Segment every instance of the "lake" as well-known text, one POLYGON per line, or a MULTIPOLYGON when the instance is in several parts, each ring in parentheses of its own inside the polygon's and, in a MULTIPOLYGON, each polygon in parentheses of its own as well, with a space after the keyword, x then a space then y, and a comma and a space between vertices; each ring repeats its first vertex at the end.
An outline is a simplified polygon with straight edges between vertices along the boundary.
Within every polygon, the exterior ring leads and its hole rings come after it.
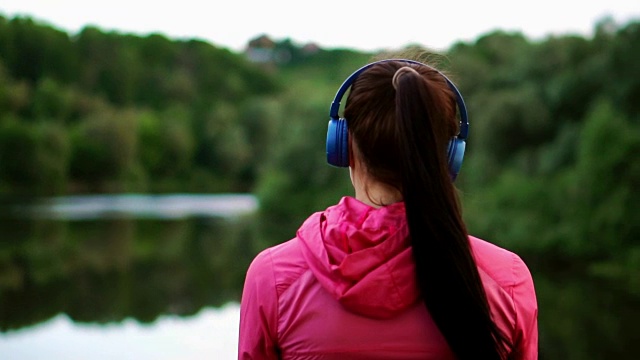
MULTIPOLYGON (((238 320, 238 303, 246 269, 253 256, 262 248, 287 239, 264 239, 255 227, 257 202, 253 196, 238 194, 217 195, 183 194, 153 196, 132 194, 116 196, 81 196, 3 203, 0 209, 0 360, 61 359, 236 359, 238 320)), ((595 278, 573 271, 552 270, 523 256, 532 270, 539 300, 540 359, 639 359, 640 291, 612 280, 595 278)))

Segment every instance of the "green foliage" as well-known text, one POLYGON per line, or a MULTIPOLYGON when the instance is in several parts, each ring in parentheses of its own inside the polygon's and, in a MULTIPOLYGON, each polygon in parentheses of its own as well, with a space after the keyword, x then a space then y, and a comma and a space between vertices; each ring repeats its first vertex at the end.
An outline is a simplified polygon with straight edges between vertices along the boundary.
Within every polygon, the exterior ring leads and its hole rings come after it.
POLYGON ((574 265, 595 264, 594 272, 604 276, 627 272, 612 269, 637 269, 638 209, 638 196, 632 187, 639 182, 638 165, 638 119, 637 101, 631 99, 638 84, 637 66, 631 65, 633 53, 637 52, 631 41, 638 41, 638 24, 633 22, 618 29, 610 24, 600 24, 593 41, 574 36, 551 37, 536 43, 522 42, 517 35, 508 36, 500 32, 489 34, 472 44, 457 43, 450 51, 452 70, 467 101, 471 122, 471 133, 462 173, 458 183, 462 190, 465 215, 470 231, 530 257, 543 259, 551 263, 571 261, 574 265))
POLYGON ((69 155, 69 150, 66 131, 58 125, 45 122, 41 122, 33 124, 19 122, 14 119, 3 119, 0 128, 0 189, 12 189, 15 194, 27 195, 31 193, 39 195, 54 194, 63 190, 66 184, 66 172, 69 155))
POLYGON ((570 273, 541 271, 532 274, 535 281, 537 299, 540 311, 538 315, 539 331, 539 359, 633 359, 637 358, 637 333, 634 329, 639 315, 636 296, 629 292, 624 283, 611 279, 604 280, 576 276, 570 273))
POLYGON ((189 169, 194 152, 194 140, 191 135, 188 122, 184 120, 179 121, 185 117, 174 118, 175 111, 167 111, 159 117, 153 112, 139 113, 137 119, 138 123, 139 159, 149 175, 154 178, 171 177, 181 175, 189 169))
MULTIPOLYGON (((351 193, 349 175, 345 169, 338 169, 327 166, 325 149, 329 107, 339 83, 327 83, 327 79, 320 79, 305 70, 294 70, 288 77, 301 71, 308 77, 290 83, 290 88, 281 98, 285 112, 274 125, 276 129, 269 155, 265 161, 263 174, 258 180, 255 191, 260 200, 261 219, 264 223, 264 231, 270 239, 284 239, 293 235, 297 228, 307 215, 337 202, 341 196, 351 193), (300 94, 307 94, 303 99, 300 94)), ((353 59, 337 57, 333 64, 336 70, 342 68, 339 58, 350 63, 353 59)), ((354 68, 342 75, 346 77, 354 68)))
MULTIPOLYGON (((25 17, 6 19, 0 16, 0 118, 3 124, 11 119, 1 147, 9 149, 16 143, 25 148, 19 156, 7 149, 2 156, 8 161, 4 166, 0 194, 39 193, 38 183, 60 184, 49 190, 54 193, 77 192, 147 191, 248 191, 256 180, 258 163, 252 158, 268 147, 269 137, 258 138, 252 132, 264 133, 265 126, 247 118, 242 104, 259 104, 280 88, 273 76, 239 55, 198 40, 172 40, 156 33, 143 37, 105 31, 89 26, 73 36, 25 17), (56 124, 61 134, 59 147, 68 150, 55 172, 56 179, 47 180, 52 175, 23 164, 39 164, 37 147, 41 140, 35 132, 36 123, 56 124)), ((267 123, 271 120, 260 116, 267 123)))
POLYGON ((502 172, 497 181, 479 191, 475 190, 465 194, 466 216, 471 229, 510 248, 529 254, 545 255, 549 259, 572 259, 585 262, 597 259, 615 259, 621 263, 636 264, 636 252, 626 253, 630 249, 637 247, 640 219, 639 197, 633 188, 640 182, 640 164, 634 157, 640 150, 640 130, 607 102, 601 102, 591 110, 582 128, 572 134, 578 141, 567 142, 565 136, 559 137, 559 143, 575 147, 576 159, 572 164, 554 172, 544 172, 534 177, 528 176, 526 172, 510 170, 502 172))
POLYGON ((576 202, 581 218, 590 220, 582 225, 588 242, 600 244, 598 250, 604 249, 610 255, 622 254, 629 246, 636 244, 640 236, 640 196, 636 190, 640 180, 640 164, 637 160, 637 156, 640 152, 640 128, 631 124, 624 115, 614 109, 610 103, 604 102, 595 107, 587 119, 581 134, 581 139, 576 167, 578 191, 576 202))
POLYGON ((134 114, 130 112, 105 109, 100 112, 92 114, 75 127, 71 133, 71 138, 73 153, 70 165, 70 175, 84 184, 92 184, 97 187, 89 191, 100 191, 106 189, 120 191, 126 191, 126 189, 120 189, 117 184, 118 180, 122 180, 126 174, 133 166, 136 160, 137 141, 136 134, 136 124, 134 114))
POLYGON ((73 109, 74 95, 71 90, 65 87, 61 86, 54 80, 50 78, 42 78, 37 84, 34 91, 32 101, 32 108, 30 112, 32 117, 37 118, 48 118, 62 121, 71 117, 73 109))

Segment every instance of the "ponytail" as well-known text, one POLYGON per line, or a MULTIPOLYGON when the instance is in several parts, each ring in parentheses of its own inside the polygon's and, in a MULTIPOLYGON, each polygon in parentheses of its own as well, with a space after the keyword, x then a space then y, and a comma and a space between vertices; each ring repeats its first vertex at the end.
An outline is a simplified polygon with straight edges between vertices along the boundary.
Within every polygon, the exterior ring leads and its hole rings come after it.
POLYGON ((506 359, 506 340, 491 317, 491 313, 479 273, 471 251, 467 230, 461 216, 461 210, 447 166, 446 155, 447 143, 451 136, 451 128, 447 126, 455 115, 455 104, 452 94, 436 70, 419 68, 421 75, 413 67, 405 66, 396 71, 392 82, 395 89, 395 130, 400 177, 399 182, 406 208, 406 213, 416 267, 417 282, 426 306, 450 347, 459 359, 506 359))

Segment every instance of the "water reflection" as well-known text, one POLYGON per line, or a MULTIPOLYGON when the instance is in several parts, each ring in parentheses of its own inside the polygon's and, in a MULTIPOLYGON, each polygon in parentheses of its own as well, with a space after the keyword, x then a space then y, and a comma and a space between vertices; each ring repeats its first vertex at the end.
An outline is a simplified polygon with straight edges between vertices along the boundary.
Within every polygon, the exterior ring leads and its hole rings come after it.
MULTIPOLYGON (((166 198, 132 204, 133 198, 120 199, 90 206, 97 210, 93 216, 77 216, 77 203, 58 201, 58 212, 42 208, 42 202, 0 212, 0 353, 7 354, 11 351, 38 351, 34 344, 46 334, 55 334, 57 341, 64 344, 100 341, 104 347, 120 348, 124 335, 137 331, 146 334, 146 341, 127 341, 132 359, 155 358, 145 346, 155 346, 158 351, 166 340, 165 328, 199 328, 207 340, 234 354, 237 320, 237 306, 246 269, 253 256, 263 247, 287 239, 264 239, 256 228, 256 217, 239 210, 231 216, 216 214, 210 197, 190 197, 176 207, 175 198, 166 198), (221 326, 234 341, 207 331, 221 326), (211 311, 232 314, 222 319, 211 315, 211 311), (207 319, 207 329, 202 329, 199 319, 207 319)), ((640 321, 639 290, 634 291, 612 281, 603 281, 575 273, 560 273, 547 266, 529 261, 535 279, 539 301, 540 359, 640 359, 640 333, 635 326, 640 321)), ((192 336, 181 332, 169 336, 183 344, 183 355, 198 347, 192 336)), ((68 359, 46 351, 48 359, 68 359)))
POLYGON ((172 314, 185 316, 194 314, 205 307, 214 307, 239 300, 240 290, 246 268, 255 251, 252 245, 251 227, 243 225, 247 217, 204 217, 199 214, 172 220, 124 217, 88 220, 61 220, 37 217, 28 218, 5 215, 0 221, 0 231, 3 235, 0 247, 0 330, 5 331, 39 323, 62 313, 77 322, 98 323, 114 323, 131 317, 143 323, 152 322, 161 315, 172 314))

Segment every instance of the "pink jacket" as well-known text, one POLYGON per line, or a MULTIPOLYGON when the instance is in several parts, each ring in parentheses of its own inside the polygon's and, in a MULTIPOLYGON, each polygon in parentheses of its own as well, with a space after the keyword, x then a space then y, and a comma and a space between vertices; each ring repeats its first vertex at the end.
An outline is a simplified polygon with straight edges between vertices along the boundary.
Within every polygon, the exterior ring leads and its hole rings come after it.
MULTIPOLYGON (((339 204, 312 215, 304 222, 294 239, 263 251, 254 259, 247 273, 241 303, 239 348, 238 359, 454 359, 453 354, 419 298, 403 202, 376 209, 349 197, 344 197, 339 204)), ((517 255, 480 239, 469 237, 495 320, 503 331, 511 336, 513 359, 537 359, 537 305, 533 282, 528 268, 517 255)))

